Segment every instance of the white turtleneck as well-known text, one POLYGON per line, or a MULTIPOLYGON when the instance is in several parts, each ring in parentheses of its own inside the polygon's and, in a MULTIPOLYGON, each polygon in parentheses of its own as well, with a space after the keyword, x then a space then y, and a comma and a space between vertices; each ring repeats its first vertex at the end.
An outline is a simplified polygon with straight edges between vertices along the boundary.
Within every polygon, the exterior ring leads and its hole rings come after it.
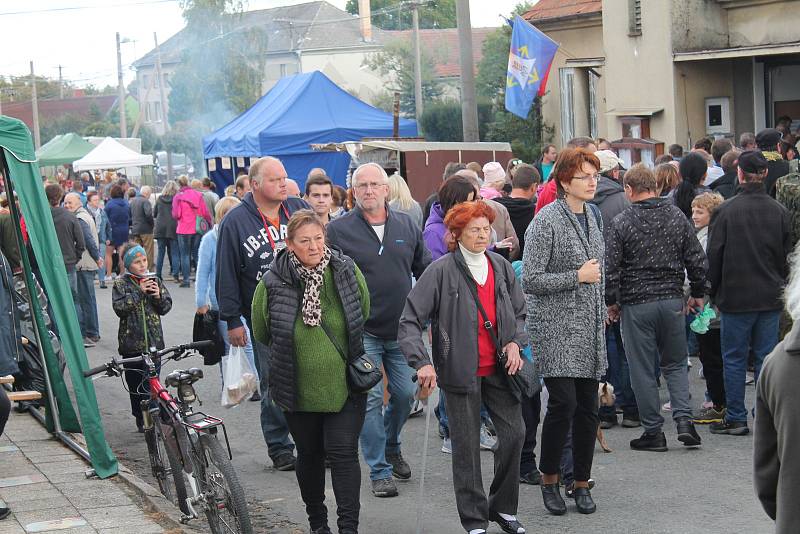
POLYGON ((459 242, 459 247, 468 268, 473 277, 479 285, 485 284, 488 274, 488 260, 485 253, 486 252, 476 253, 470 251, 459 242))

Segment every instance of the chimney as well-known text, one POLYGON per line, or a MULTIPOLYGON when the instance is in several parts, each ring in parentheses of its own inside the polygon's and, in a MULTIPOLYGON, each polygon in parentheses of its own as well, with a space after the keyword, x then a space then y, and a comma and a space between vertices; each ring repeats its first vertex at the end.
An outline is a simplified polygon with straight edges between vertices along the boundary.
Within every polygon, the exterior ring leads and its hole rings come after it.
POLYGON ((370 5, 370 0, 358 0, 361 35, 365 42, 372 42, 371 12, 370 5))

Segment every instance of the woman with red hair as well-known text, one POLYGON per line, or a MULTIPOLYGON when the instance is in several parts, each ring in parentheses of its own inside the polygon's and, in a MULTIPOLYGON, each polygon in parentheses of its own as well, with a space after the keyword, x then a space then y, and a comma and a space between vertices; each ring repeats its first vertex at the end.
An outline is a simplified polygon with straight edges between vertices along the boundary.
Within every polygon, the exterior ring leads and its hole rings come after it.
POLYGON ((449 252, 428 267, 408 296, 399 325, 398 342, 410 365, 416 369, 422 396, 427 396, 438 384, 446 394, 452 453, 453 482, 461 525, 471 534, 485 534, 489 520, 497 522, 506 533, 521 534, 526 531, 516 518, 519 492, 519 469, 524 430, 520 401, 509 387, 508 376, 516 373, 524 365, 519 352, 528 344, 525 329, 525 300, 510 263, 501 256, 488 250, 495 213, 485 202, 467 201, 456 205, 447 212, 444 222, 450 235, 449 252), (480 468, 481 403, 486 406, 494 423, 498 438, 495 453, 495 472, 488 500, 483 490, 480 468), (432 354, 428 354, 423 337, 423 328, 431 320, 432 354), (502 351, 507 355, 507 366, 499 366, 497 354, 502 351), (500 344, 497 348, 489 329, 493 331, 500 344), (477 302, 481 305, 489 321, 483 318, 477 302))
POLYGON ((584 149, 567 148, 560 153, 551 175, 558 191, 558 198, 540 210, 526 231, 523 263, 522 286, 529 296, 528 331, 532 341, 532 350, 549 395, 546 415, 542 426, 540 464, 543 501, 547 510, 556 515, 566 514, 566 505, 559 491, 559 463, 570 428, 572 432, 574 475, 574 499, 579 512, 589 514, 596 510, 589 488, 595 438, 598 425, 598 381, 606 371, 604 276, 604 239, 599 209, 588 203, 594 196, 598 184, 600 163, 594 154, 584 149))

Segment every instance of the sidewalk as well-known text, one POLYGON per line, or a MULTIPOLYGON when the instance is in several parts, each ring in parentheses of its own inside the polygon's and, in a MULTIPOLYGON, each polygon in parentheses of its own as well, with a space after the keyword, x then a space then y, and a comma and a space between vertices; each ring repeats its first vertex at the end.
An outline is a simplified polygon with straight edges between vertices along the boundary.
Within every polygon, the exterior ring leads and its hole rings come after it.
POLYGON ((70 449, 54 438, 30 414, 18 414, 13 411, 0 441, 0 506, 10 507, 12 515, 0 522, 0 534, 20 534, 54 532, 66 534, 84 534, 95 533, 106 534, 179 532, 161 526, 156 521, 159 515, 145 511, 142 499, 117 476, 102 480, 98 478, 86 478, 85 473, 91 467, 70 449))

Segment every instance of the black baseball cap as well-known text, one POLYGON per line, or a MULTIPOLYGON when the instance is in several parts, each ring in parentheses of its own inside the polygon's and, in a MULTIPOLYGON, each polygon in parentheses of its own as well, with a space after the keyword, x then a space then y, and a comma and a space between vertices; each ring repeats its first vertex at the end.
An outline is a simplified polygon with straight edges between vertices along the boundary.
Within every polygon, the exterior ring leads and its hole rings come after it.
POLYGON ((760 150, 749 150, 741 153, 738 158, 738 167, 744 172, 755 174, 761 173, 768 168, 768 162, 760 150))
POLYGON ((775 150, 775 147, 779 144, 782 139, 782 135, 780 131, 774 128, 768 128, 759 132, 755 137, 756 144, 760 149, 775 150))

